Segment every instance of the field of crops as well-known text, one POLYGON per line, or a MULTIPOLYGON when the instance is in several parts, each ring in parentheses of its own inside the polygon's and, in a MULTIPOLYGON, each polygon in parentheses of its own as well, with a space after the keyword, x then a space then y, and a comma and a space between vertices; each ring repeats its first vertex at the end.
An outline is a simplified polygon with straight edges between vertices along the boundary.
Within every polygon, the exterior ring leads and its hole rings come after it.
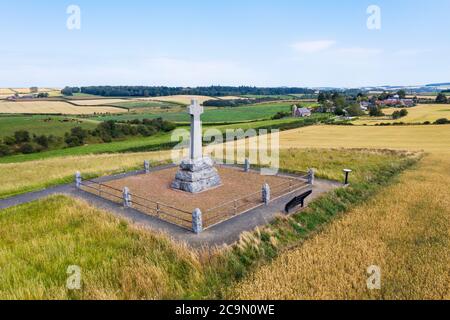
MULTIPOLYGON (((372 125, 380 123, 396 123, 400 122, 409 123, 422 123, 426 121, 433 122, 441 118, 445 118, 450 119, 450 104, 422 104, 412 108, 408 108, 408 115, 399 119, 395 120, 389 118, 383 117, 362 117, 357 120, 351 122, 356 125, 372 125)), ((388 116, 392 115, 393 112, 401 110, 397 108, 387 108, 382 111, 388 116)))
POLYGON ((261 268, 237 286, 232 294, 232 298, 245 299, 450 299, 450 273, 448 267, 450 263, 450 255, 448 250, 450 242, 450 200, 448 189, 450 182, 450 163, 448 155, 434 154, 427 157, 415 168, 402 175, 398 183, 389 187, 367 202, 354 208, 339 220, 326 227, 324 231, 310 239, 297 248, 287 251, 273 262, 261 268), (381 267, 381 290, 368 290, 366 282, 369 276, 367 268, 373 265, 381 267))
POLYGON ((0 116, 0 138, 6 136, 11 136, 15 131, 22 130, 27 130, 30 134, 43 135, 41 134, 49 135, 62 136, 72 128, 75 127, 81 127, 85 129, 94 129, 97 125, 96 121, 88 120, 83 120, 60 116, 52 116, 35 115, 31 116, 0 116))
POLYGON ((0 101, 0 114, 55 114, 78 115, 85 115, 99 113, 123 113, 124 109, 109 107, 96 107, 82 106, 78 107, 62 101, 22 101, 18 102, 0 101))
POLYGON ((98 106, 105 105, 118 104, 130 101, 126 99, 116 99, 112 98, 110 99, 71 99, 70 101, 74 104, 81 106, 98 106))
MULTIPOLYGON (((202 116, 202 120, 204 123, 213 122, 234 122, 256 120, 269 119, 278 112, 289 112, 291 109, 291 104, 285 102, 283 103, 274 103, 260 104, 248 106, 236 107, 223 107, 219 108, 211 107, 205 107, 205 111, 202 116)), ((173 113, 172 110, 167 110, 163 112, 159 110, 150 113, 133 113, 118 115, 110 115, 94 117, 92 118, 96 120, 119 120, 123 121, 135 119, 151 119, 161 117, 166 120, 177 122, 188 122, 190 118, 185 109, 182 109, 173 113)))
POLYGON ((141 98, 137 98, 137 100, 146 101, 156 101, 169 102, 187 105, 191 104, 191 100, 198 100, 201 104, 205 101, 210 100, 212 100, 217 99, 209 96, 191 95, 176 95, 172 96, 163 96, 157 97, 141 98))
POLYGON ((370 126, 315 126, 302 128, 283 132, 280 135, 280 141, 282 148, 323 147, 354 148, 376 148, 380 149, 385 148, 401 150, 420 150, 441 152, 446 150, 450 152, 450 125, 444 125, 416 126, 412 125, 410 126, 392 126, 388 127, 370 126))

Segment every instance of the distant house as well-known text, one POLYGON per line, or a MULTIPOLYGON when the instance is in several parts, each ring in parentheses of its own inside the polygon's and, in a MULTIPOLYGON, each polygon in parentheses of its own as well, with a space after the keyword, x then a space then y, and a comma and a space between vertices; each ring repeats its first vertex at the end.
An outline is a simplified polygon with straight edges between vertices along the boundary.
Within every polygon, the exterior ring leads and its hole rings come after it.
POLYGON ((363 111, 367 111, 371 105, 370 103, 366 101, 362 101, 361 103, 360 101, 360 109, 363 111))
POLYGON ((293 116, 296 117, 310 117, 312 113, 308 108, 299 108, 296 106, 294 106, 293 109, 293 116))
POLYGON ((378 101, 375 103, 379 106, 396 107, 412 107, 416 104, 415 103, 413 99, 400 99, 398 95, 396 95, 392 98, 386 99, 387 100, 378 101))

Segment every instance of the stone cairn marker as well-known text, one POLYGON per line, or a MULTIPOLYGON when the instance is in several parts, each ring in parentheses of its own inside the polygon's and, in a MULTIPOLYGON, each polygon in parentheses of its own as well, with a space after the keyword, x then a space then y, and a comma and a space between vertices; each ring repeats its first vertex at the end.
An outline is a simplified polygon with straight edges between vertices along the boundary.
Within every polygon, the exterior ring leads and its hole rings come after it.
POLYGON ((189 159, 186 159, 181 162, 180 167, 171 186, 172 188, 191 193, 199 193, 218 186, 221 185, 221 180, 217 171, 214 167, 214 163, 212 159, 208 157, 203 157, 202 148, 202 130, 201 115, 204 111, 203 106, 199 105, 198 100, 192 100, 191 105, 187 108, 191 118, 189 159))

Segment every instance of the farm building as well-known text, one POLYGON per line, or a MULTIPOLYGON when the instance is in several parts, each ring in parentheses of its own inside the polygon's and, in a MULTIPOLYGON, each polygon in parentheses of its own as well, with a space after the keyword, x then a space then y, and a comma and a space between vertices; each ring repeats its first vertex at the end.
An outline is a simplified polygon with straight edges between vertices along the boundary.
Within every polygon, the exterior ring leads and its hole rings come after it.
POLYGON ((308 117, 312 115, 311 110, 310 110, 307 108, 298 108, 295 104, 293 107, 293 116, 296 117, 308 117))

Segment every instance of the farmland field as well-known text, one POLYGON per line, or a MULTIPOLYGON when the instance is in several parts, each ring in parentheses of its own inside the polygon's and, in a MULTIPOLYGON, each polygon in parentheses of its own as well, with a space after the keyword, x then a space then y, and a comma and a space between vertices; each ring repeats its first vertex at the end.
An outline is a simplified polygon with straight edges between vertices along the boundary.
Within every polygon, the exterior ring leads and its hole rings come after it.
POLYGON ((217 99, 209 96, 189 95, 176 95, 172 96, 162 96, 156 97, 140 98, 136 98, 137 100, 146 101, 156 101, 169 102, 181 104, 185 105, 189 105, 193 99, 198 100, 201 105, 204 101, 211 100, 217 99))
POLYGON ((26 130, 32 134, 41 135, 43 134, 48 135, 62 136, 72 128, 75 127, 81 127, 85 129, 94 129, 97 125, 96 121, 88 120, 83 120, 59 116, 51 116, 36 115, 32 116, 0 116, 0 137, 9 136, 13 135, 14 132, 20 130, 26 130))
POLYGON ((16 102, 0 101, 0 114, 55 114, 78 115, 84 115, 98 113, 123 113, 124 109, 109 107, 96 107, 82 106, 78 107, 62 101, 38 101, 16 102))
POLYGON ((97 106, 106 105, 117 104, 127 102, 130 100, 126 99, 116 99, 113 98, 109 99, 71 99, 70 101, 74 104, 81 106, 97 106))
POLYGON ((450 198, 448 192, 450 181, 450 162, 447 156, 434 154, 425 158, 417 167, 404 173, 397 183, 385 189, 368 202, 355 207, 338 220, 332 223, 321 232, 297 247, 284 253, 273 262, 261 268, 241 283, 237 285, 231 297, 242 299, 450 299, 450 275, 448 267, 450 263, 450 255, 448 249, 450 242, 450 198), (366 270, 371 264, 381 268, 381 290, 368 291, 366 283, 368 276, 366 270))
MULTIPOLYGON (((409 123, 422 123, 426 121, 433 122, 441 118, 445 118, 450 119, 450 104, 425 104, 410 108, 407 108, 408 112, 408 115, 399 119, 395 120, 391 119, 386 119, 386 117, 362 117, 352 122, 356 125, 363 125, 361 124, 373 125, 379 123, 396 123, 400 122, 409 123)), ((387 115, 392 115, 392 113, 402 109, 396 108, 389 108, 381 110, 387 115)))
POLYGON ((418 151, 423 150, 433 152, 450 152, 450 125, 444 125, 416 126, 412 125, 410 126, 394 126, 390 127, 368 126, 313 126, 282 132, 280 135, 280 143, 282 148, 311 147, 365 148, 385 148, 401 150, 411 150, 418 151))
MULTIPOLYGON (((275 115, 278 112, 289 112, 291 109, 291 103, 270 103, 236 107, 222 107, 218 108, 212 107, 205 107, 205 112, 202 116, 202 120, 204 123, 213 122, 234 122, 256 120, 268 119, 275 115)), ((177 112, 172 112, 169 110, 165 112, 157 111, 153 113, 132 113, 120 115, 110 115, 94 117, 92 119, 101 120, 119 120, 123 121, 135 119, 151 119, 161 117, 166 120, 177 122, 188 122, 190 118, 185 109, 182 109, 177 112)))

